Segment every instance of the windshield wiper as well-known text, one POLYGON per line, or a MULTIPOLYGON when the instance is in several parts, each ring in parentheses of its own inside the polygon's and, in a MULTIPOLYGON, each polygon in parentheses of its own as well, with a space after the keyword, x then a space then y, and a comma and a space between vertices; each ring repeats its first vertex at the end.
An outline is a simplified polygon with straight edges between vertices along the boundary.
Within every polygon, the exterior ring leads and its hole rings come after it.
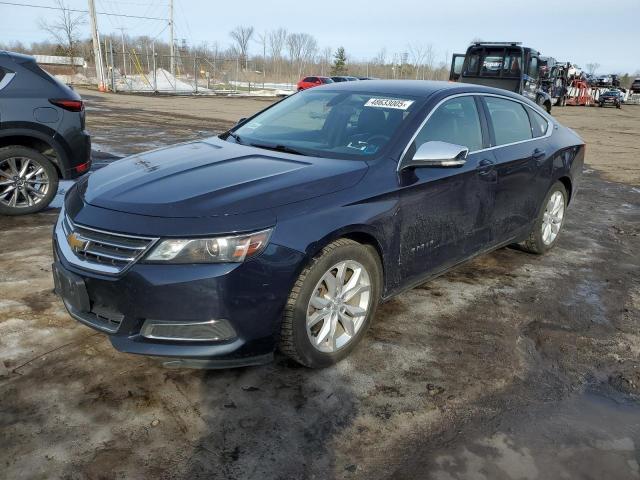
POLYGON ((227 133, 227 139, 230 135, 236 142, 237 143, 242 145, 243 143, 241 140, 240 136, 236 133, 230 131, 228 132, 227 133))
POLYGON ((308 155, 290 147, 283 145, 277 144, 279 145, 268 145, 253 143, 248 144, 254 147, 259 148, 287 153, 295 154, 304 156, 308 156, 308 155))

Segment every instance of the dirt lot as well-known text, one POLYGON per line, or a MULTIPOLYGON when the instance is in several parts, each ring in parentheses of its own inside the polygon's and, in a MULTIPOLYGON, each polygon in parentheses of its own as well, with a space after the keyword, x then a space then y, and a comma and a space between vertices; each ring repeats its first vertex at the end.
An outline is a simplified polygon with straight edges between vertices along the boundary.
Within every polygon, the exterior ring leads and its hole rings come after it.
MULTIPOLYGON (((640 478, 640 187, 640 151, 631 143, 640 131, 640 106, 621 110, 571 107, 553 111, 564 123, 578 131, 589 142, 586 171, 558 247, 542 258, 509 248, 496 251, 390 301, 381 308, 369 333, 354 355, 334 368, 311 372, 280 357, 268 366, 222 371, 164 369, 156 360, 117 353, 105 337, 71 320, 52 291, 50 237, 57 210, 22 218, 0 218, 0 478, 182 478, 259 479, 342 478, 366 479, 393 478, 477 479, 640 478)), ((120 97, 90 94, 88 125, 102 154, 125 154, 217 131, 266 104, 257 100, 172 98, 120 97)))

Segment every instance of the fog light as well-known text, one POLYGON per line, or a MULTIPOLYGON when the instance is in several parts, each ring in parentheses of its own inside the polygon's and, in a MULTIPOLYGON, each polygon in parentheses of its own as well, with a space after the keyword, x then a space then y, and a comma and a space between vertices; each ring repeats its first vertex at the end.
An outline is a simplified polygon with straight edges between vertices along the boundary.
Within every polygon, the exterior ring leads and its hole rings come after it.
POLYGON ((232 326, 225 320, 212 320, 197 322, 184 322, 176 321, 150 320, 145 321, 141 330, 141 335, 146 338, 161 340, 186 341, 222 341, 231 339, 235 337, 236 333, 232 326))

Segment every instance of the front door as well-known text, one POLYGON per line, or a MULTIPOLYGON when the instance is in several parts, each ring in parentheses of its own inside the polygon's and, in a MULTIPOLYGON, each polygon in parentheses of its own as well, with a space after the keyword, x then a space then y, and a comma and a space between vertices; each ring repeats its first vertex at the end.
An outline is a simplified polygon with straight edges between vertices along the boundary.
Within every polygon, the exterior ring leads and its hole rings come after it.
POLYGON ((430 141, 442 141, 468 147, 470 151, 465 164, 459 167, 422 167, 403 170, 399 173, 400 191, 400 245, 399 260, 404 284, 410 284, 459 262, 481 249, 489 241, 488 220, 491 216, 492 190, 495 184, 495 158, 492 151, 484 149, 483 129, 474 96, 468 95, 450 99, 440 105, 417 135, 406 155, 412 155, 421 144, 430 141))

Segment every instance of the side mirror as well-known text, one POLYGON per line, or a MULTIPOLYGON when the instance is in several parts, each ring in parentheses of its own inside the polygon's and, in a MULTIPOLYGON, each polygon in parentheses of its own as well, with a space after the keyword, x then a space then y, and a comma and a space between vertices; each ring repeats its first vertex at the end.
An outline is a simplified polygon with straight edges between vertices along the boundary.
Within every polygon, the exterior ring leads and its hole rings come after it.
POLYGON ((463 146, 440 141, 430 141, 422 144, 417 150, 411 159, 405 160, 401 166, 401 170, 408 168, 433 167, 459 167, 465 164, 469 149, 463 146))

